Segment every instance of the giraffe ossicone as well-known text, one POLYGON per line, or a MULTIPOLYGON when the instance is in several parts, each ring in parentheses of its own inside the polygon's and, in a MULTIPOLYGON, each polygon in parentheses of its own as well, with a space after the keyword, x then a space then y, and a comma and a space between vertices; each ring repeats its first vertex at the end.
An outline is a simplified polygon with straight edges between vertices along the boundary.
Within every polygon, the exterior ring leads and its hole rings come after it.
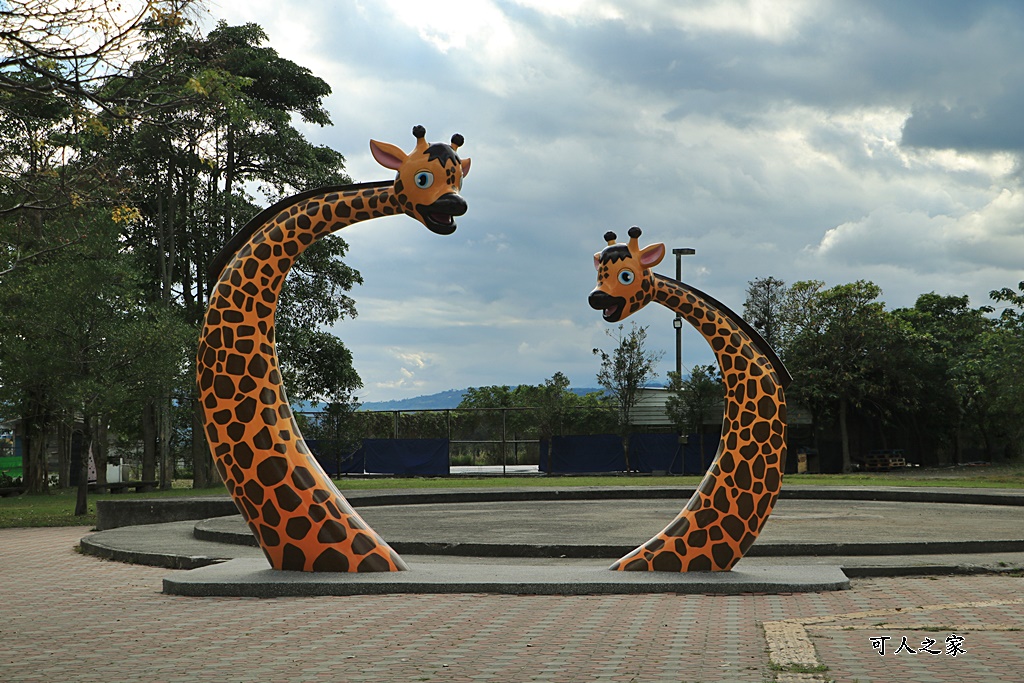
POLYGON ((772 510, 780 489, 786 460, 786 406, 784 390, 792 379, 779 358, 763 338, 737 314, 704 292, 650 270, 661 262, 666 252, 664 244, 639 245, 640 227, 631 227, 627 244, 616 243, 613 231, 604 234, 607 245, 594 256, 598 287, 589 294, 589 306, 600 311, 607 322, 619 322, 654 300, 681 315, 709 342, 717 358, 725 387, 725 406, 720 447, 699 486, 684 508, 660 533, 613 564, 610 569, 629 571, 725 571, 731 569, 753 544, 772 510))
POLYGON ((210 267, 211 293, 197 351, 197 383, 205 417, 206 434, 218 472, 273 569, 336 572, 396 571, 408 569, 404 561, 354 510, 311 454, 294 420, 282 381, 275 343, 275 315, 283 283, 295 260, 312 244, 335 231, 358 222, 403 213, 416 219, 431 231, 445 236, 456 230, 456 218, 466 213, 467 204, 459 193, 471 162, 457 155, 464 138, 456 133, 449 143, 427 143, 422 125, 413 129, 416 145, 409 154, 389 143, 370 141, 371 153, 381 165, 396 172, 395 180, 320 188, 290 196, 257 215, 233 237, 210 267))

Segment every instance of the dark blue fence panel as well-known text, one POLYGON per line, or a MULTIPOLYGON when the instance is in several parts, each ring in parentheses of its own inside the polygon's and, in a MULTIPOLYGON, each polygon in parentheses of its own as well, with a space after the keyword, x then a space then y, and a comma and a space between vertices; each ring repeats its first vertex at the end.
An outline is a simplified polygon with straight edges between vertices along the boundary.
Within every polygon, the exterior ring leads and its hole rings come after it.
POLYGON ((317 461, 328 475, 334 477, 346 474, 362 474, 364 470, 364 451, 361 447, 354 452, 340 457, 325 453, 320 441, 315 439, 305 441, 317 461))
POLYGON ((717 434, 713 435, 705 434, 703 438, 703 458, 701 451, 700 435, 692 434, 688 436, 688 441, 683 448, 683 473, 689 475, 704 475, 717 453, 721 439, 717 434))
POLYGON ((644 473, 659 471, 681 474, 683 470, 683 460, 678 436, 674 434, 630 434, 629 439, 629 456, 630 466, 633 471, 644 473))
POLYGON ((443 476, 449 474, 449 441, 445 439, 364 439, 362 448, 365 458, 365 472, 417 476, 443 476))
POLYGON ((550 446, 550 469, 549 465, 549 443, 542 440, 539 467, 541 471, 552 473, 625 472, 625 455, 621 438, 616 435, 586 435, 584 436, 556 436, 552 438, 550 446))

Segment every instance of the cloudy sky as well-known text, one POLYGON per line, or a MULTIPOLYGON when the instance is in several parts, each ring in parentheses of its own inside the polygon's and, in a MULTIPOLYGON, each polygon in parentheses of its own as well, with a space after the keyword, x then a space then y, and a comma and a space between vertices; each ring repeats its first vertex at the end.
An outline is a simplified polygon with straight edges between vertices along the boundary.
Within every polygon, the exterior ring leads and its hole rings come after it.
MULTIPOLYGON (((380 218, 343 231, 365 283, 353 292, 360 316, 334 328, 350 347, 365 386, 358 394, 363 401, 396 399, 475 385, 539 383, 561 370, 578 386, 596 386, 594 346, 612 349, 605 322, 585 302, 596 281, 591 259, 606 231, 642 226, 642 241, 696 249, 683 263, 683 279, 741 312, 748 280, 771 275, 788 282, 818 278, 830 286, 867 278, 880 286, 888 307, 911 306, 920 293, 970 294, 974 306, 988 303, 988 292, 1024 280, 1024 3, 947 0, 705 0, 218 0, 210 13, 231 23, 258 22, 279 54, 309 68, 334 88, 327 104, 334 126, 302 128, 310 140, 342 151, 355 181, 392 178, 369 154, 370 137, 412 149, 411 126, 422 123, 430 141, 446 141, 457 131, 467 139, 459 154, 474 161, 462 192, 470 207, 453 236, 438 237, 407 217, 380 218)), ((633 319, 648 327, 650 348, 665 351, 659 379, 675 364, 672 312, 653 303, 633 319)), ((690 329, 684 336, 684 366, 714 361, 706 342, 690 329)), ((674 275, 671 256, 656 270, 674 275)))

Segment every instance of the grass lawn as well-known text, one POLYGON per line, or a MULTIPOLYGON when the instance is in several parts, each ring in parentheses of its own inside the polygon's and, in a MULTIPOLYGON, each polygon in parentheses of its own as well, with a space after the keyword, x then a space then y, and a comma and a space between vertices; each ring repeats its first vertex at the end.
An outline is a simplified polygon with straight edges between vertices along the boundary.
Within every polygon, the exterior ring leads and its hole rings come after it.
MULTIPOLYGON (((895 472, 818 475, 786 475, 784 484, 824 486, 919 486, 1023 489, 1024 485, 1024 463, 1000 466, 929 469, 914 468, 895 472)), ((422 488, 545 487, 605 486, 664 486, 695 487, 701 479, 696 476, 639 476, 567 476, 452 478, 398 478, 344 479, 336 481, 341 491, 422 488)), ((35 496, 23 495, 0 498, 0 528, 55 526, 94 526, 96 522, 95 507, 97 500, 180 496, 227 495, 221 486, 200 490, 189 488, 190 482, 180 481, 171 490, 146 493, 90 494, 88 498, 88 514, 76 517, 73 513, 76 501, 76 492, 72 490, 53 491, 47 495, 35 496)))

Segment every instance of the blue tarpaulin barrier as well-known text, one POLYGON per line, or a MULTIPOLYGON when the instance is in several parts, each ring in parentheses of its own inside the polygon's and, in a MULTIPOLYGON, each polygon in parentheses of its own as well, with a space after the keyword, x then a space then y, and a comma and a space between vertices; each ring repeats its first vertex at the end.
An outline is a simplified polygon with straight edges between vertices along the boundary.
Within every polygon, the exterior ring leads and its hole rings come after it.
POLYGON ((361 449, 364 454, 364 468, 366 473, 378 473, 413 476, 444 476, 449 474, 449 441, 445 439, 363 439, 361 449))
POLYGON ((631 468, 635 471, 646 473, 654 471, 663 471, 675 474, 700 475, 704 474, 716 454, 720 440, 718 435, 704 435, 704 456, 702 461, 700 438, 696 433, 688 435, 686 444, 679 444, 677 435, 671 434, 631 434, 629 438, 629 458, 631 468))
POLYGON ((318 440, 312 439, 305 442, 319 464, 329 476, 336 477, 346 474, 364 474, 364 450, 360 448, 354 452, 340 457, 324 453, 323 444, 318 440))
POLYGON ((717 434, 711 435, 705 434, 703 438, 703 459, 701 453, 700 435, 692 434, 688 436, 688 442, 683 448, 683 473, 690 475, 704 475, 717 453, 721 439, 717 434))
POLYGON ((678 436, 674 434, 630 434, 629 439, 629 456, 630 466, 633 471, 644 473, 649 473, 655 471, 669 472, 680 475, 683 471, 683 460, 678 436))
POLYGON ((581 436, 553 436, 550 445, 550 469, 549 465, 549 443, 545 440, 541 442, 539 470, 551 473, 573 473, 625 471, 625 455, 621 438, 616 435, 585 435, 581 436))

